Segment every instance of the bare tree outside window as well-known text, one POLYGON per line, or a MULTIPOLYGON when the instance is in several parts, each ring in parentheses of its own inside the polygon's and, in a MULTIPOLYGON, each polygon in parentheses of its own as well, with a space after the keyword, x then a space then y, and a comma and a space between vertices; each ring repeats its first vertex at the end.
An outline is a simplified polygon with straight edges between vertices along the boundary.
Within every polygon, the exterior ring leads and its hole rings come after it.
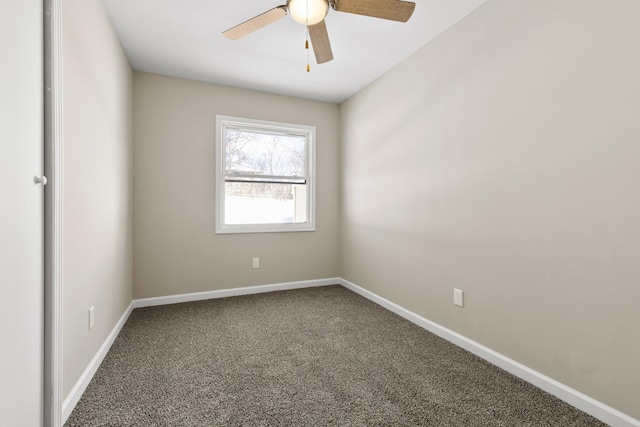
MULTIPOLYGON (((225 135, 226 174, 289 177, 304 177, 305 139, 299 136, 276 135, 262 134, 247 131, 235 130, 228 130, 225 135)), ((294 195, 291 183, 268 182, 273 180, 264 178, 259 181, 249 183, 228 181, 227 194, 229 196, 261 198, 292 199, 294 195)))

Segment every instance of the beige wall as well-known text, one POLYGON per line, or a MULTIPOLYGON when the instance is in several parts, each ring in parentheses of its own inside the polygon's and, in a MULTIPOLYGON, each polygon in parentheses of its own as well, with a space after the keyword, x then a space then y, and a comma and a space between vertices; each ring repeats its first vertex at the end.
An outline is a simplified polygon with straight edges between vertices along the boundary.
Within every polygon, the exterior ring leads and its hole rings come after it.
POLYGON ((515 1, 490 1, 346 103, 341 107, 341 276, 634 417, 640 419, 640 342, 638 338, 640 287, 640 190, 640 49, 640 1, 548 0, 515 1), (452 288, 465 290, 466 308, 452 305, 452 288))
POLYGON ((332 104, 273 95, 138 72, 134 73, 134 298, 141 298, 312 279, 336 277, 338 273, 338 168, 337 163, 339 106, 332 104), (317 219, 316 232, 234 234, 216 235, 214 214, 215 154, 215 119, 217 114, 317 126, 316 156, 317 166, 317 219), (252 257, 260 257, 260 269, 252 269, 252 257))
POLYGON ((63 392, 66 396, 126 309, 132 298, 132 148, 131 128, 132 108, 132 71, 100 1, 66 0, 62 2, 63 22, 63 71, 64 75, 63 112, 64 117, 63 260, 64 295, 63 392), (95 306, 95 327, 88 331, 88 308, 95 306))

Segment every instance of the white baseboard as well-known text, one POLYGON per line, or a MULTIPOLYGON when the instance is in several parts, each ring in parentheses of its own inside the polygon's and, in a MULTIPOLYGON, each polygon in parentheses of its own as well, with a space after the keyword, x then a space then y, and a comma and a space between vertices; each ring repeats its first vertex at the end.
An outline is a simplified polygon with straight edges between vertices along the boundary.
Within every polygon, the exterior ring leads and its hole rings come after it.
POLYGON ((640 427, 640 421, 536 371, 470 339, 414 313, 349 281, 339 278, 323 279, 292 282, 230 289, 133 300, 87 367, 80 378, 64 401, 62 409, 62 419, 63 425, 75 407, 134 308, 146 307, 219 298, 323 286, 338 284, 357 293, 419 326, 476 355, 551 394, 579 409, 614 427, 640 427))
POLYGON ((476 342, 408 310, 380 296, 344 279, 340 279, 340 284, 346 288, 355 292, 417 325, 462 348, 551 394, 573 406, 614 427, 640 427, 640 421, 559 382, 476 342))
POLYGON ((66 422, 70 415, 82 396, 101 363, 104 359, 116 338, 129 317, 134 307, 132 301, 129 305, 97 352, 72 389, 62 403, 62 425, 66 422))
POLYGON ((255 294, 306 288, 341 284, 341 278, 329 278, 327 279, 321 279, 273 284, 219 290, 157 297, 138 299, 134 299, 132 303, 134 308, 138 308, 205 300, 255 294))
POLYGON ((134 308, 138 308, 194 301, 271 292, 333 285, 338 285, 342 282, 340 278, 330 278, 322 279, 292 282, 221 290, 141 299, 134 299, 130 304, 89 364, 62 404, 62 425, 66 422, 112 345, 134 308))

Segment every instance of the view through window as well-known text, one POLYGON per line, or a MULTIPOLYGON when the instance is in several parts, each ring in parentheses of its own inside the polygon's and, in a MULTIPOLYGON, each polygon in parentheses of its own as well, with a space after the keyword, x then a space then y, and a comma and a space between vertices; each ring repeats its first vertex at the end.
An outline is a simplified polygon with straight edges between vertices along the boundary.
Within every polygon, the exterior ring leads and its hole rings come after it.
POLYGON ((218 116, 217 123, 218 184, 216 197, 218 218, 216 222, 217 232, 309 231, 314 229, 313 210, 312 144, 315 129, 311 127, 218 116))

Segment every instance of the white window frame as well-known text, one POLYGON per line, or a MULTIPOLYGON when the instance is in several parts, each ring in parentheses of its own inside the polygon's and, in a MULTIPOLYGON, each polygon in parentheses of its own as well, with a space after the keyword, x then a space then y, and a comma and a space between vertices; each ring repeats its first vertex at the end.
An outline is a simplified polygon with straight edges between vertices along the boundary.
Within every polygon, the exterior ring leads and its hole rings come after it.
POLYGON ((215 213, 215 234, 279 232, 302 232, 315 231, 315 199, 316 195, 315 184, 315 149, 316 127, 312 126, 293 124, 217 115, 216 120, 216 145, 215 154, 216 158, 215 213), (306 138, 305 157, 305 174, 307 193, 306 207, 307 211, 307 221, 303 223, 261 224, 227 224, 225 220, 225 183, 226 161, 224 141, 224 135, 226 127, 240 128, 275 133, 301 135, 306 138))

